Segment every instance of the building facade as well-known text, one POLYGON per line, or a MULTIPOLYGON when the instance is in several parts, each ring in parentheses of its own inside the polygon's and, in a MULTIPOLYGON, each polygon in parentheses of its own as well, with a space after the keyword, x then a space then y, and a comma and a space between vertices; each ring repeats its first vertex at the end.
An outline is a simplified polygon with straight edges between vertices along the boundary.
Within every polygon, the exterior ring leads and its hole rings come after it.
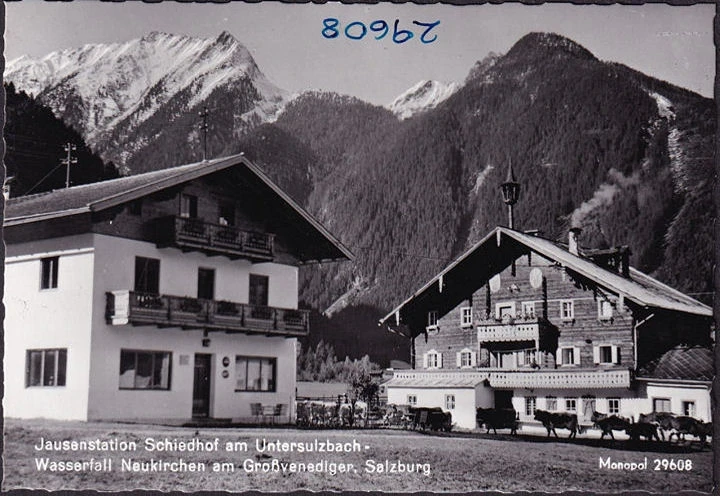
POLYGON ((653 411, 692 412, 699 420, 710 421, 710 381, 697 380, 691 366, 677 372, 673 381, 644 377, 645 367, 672 348, 684 345, 711 355, 711 308, 629 267, 629 251, 623 247, 606 250, 581 250, 576 229, 571 232, 566 245, 529 233, 498 227, 381 321, 414 339, 415 370, 398 372, 387 385, 389 403, 439 406, 452 412, 457 427, 474 428, 476 407, 515 408, 521 422, 533 423, 536 409, 577 414, 581 424, 590 424, 593 411, 632 417, 653 411))
POLYGON ((298 266, 308 263, 346 260, 352 256, 344 247, 242 155, 8 200, 5 221, 6 260, 5 271, 5 416, 27 418, 154 420, 203 418, 251 421, 259 415, 253 406, 276 407, 286 421, 291 418, 295 394, 296 338, 308 334, 308 312, 298 309, 298 266))

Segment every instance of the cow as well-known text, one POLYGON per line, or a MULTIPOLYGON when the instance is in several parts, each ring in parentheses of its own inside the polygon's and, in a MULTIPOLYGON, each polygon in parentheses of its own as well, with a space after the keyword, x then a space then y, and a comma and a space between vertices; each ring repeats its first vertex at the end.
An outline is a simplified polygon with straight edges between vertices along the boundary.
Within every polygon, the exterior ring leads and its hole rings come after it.
POLYGON ((713 431, 713 422, 706 423, 698 419, 694 432, 689 433, 692 435, 699 438, 704 448, 708 437, 712 437, 713 431))
POLYGON ((665 440, 665 430, 672 430, 672 420, 675 416, 671 413, 667 412, 653 412, 649 414, 639 414, 638 423, 651 423, 655 425, 660 433, 663 441, 665 440))
POLYGON ((627 430, 631 424, 627 419, 614 415, 613 415, 600 418, 594 421, 597 426, 602 430, 601 439, 603 439, 606 434, 609 434, 612 439, 614 440, 613 430, 623 431, 627 431, 627 430))
POLYGON ((681 438, 681 434, 684 441, 684 435, 689 434, 695 436, 698 431, 698 423, 701 422, 694 418, 687 416, 678 416, 672 418, 669 423, 671 428, 670 434, 667 441, 670 443, 674 434, 679 442, 681 438))
POLYGON ((577 416, 576 414, 560 413, 553 413, 536 409, 534 419, 540 421, 547 430, 549 438, 552 431, 555 435, 557 439, 558 436, 555 428, 564 428, 570 430, 569 438, 573 438, 576 437, 576 433, 580 432, 577 416))
POLYGON ((657 427, 654 423, 642 422, 629 424, 625 430, 632 441, 638 441, 642 437, 646 438, 649 441, 653 439, 660 441, 657 427))
POLYGON ((484 424, 487 429, 488 434, 491 428, 497 435, 496 428, 509 428, 511 431, 511 435, 516 435, 519 422, 517 420, 517 414, 514 408, 503 409, 489 408, 477 408, 476 413, 476 419, 478 426, 482 427, 484 424))

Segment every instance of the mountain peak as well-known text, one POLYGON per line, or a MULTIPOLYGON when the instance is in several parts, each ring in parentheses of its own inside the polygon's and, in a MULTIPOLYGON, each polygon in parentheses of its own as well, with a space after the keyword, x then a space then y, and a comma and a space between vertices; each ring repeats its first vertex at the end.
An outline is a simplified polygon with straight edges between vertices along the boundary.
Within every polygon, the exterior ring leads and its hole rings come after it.
POLYGON ((460 86, 456 83, 447 83, 431 80, 421 80, 413 86, 400 95, 391 103, 386 107, 401 119, 405 119, 422 112, 433 108, 443 101, 450 97, 460 86))
POLYGON ((237 39, 229 32, 227 30, 223 30, 220 34, 216 39, 217 44, 227 45, 231 45, 234 43, 238 43, 237 39))
POLYGON ((574 41, 568 38, 555 33, 539 32, 531 32, 519 39, 508 53, 508 55, 519 52, 528 52, 534 55, 540 49, 557 53, 563 53, 583 58, 595 59, 594 55, 588 50, 574 41))

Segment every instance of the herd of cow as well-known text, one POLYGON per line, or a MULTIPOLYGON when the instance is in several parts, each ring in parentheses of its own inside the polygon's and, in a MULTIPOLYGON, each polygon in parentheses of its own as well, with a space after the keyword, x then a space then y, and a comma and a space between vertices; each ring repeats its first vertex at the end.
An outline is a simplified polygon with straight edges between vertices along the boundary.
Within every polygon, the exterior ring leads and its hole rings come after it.
MULTIPOLYGON (((352 427, 367 426, 369 422, 372 426, 399 427, 406 429, 426 429, 449 432, 453 426, 451 413, 439 407, 414 407, 406 405, 387 405, 383 413, 376 408, 368 409, 366 402, 318 401, 297 401, 297 425, 305 427, 352 427)), ((712 435, 712 424, 687 416, 676 416, 670 413, 660 412, 639 415, 638 421, 619 416, 593 412, 591 419, 594 427, 600 430, 602 439, 607 435, 614 440, 614 431, 624 431, 631 441, 647 440, 666 441, 671 442, 673 437, 685 440, 685 435, 700 439, 703 447, 712 435)), ((476 408, 477 426, 497 433, 497 429, 510 429, 511 434, 516 434, 520 424, 516 410, 512 408, 503 409, 493 408, 476 408)), ((534 419, 540 422, 547 431, 548 438, 553 434, 558 437, 556 429, 564 429, 569 431, 569 439, 586 432, 587 427, 580 424, 576 414, 535 410, 534 419)))
MULTIPOLYGON (((667 438, 669 443, 674 435, 678 441, 688 435, 698 438, 704 447, 708 437, 712 437, 712 424, 687 416, 678 416, 665 412, 656 412, 648 414, 640 414, 638 422, 615 415, 609 415, 594 411, 591 419, 594 427, 598 428, 601 432, 601 439, 608 435, 614 440, 613 431, 625 431, 631 441, 638 441, 642 439, 660 441, 661 436, 663 441, 667 438)), ((477 408, 476 417, 478 426, 484 426, 489 434, 491 429, 496 433, 498 429, 510 429, 511 434, 515 434, 519 426, 519 422, 516 411, 512 409, 477 408)), ((587 428, 579 424, 577 415, 568 413, 558 413, 541 410, 535 410, 534 419, 542 423, 546 430, 549 438, 552 433, 558 438, 557 429, 565 429, 570 431, 569 438, 575 438, 577 434, 583 434, 587 428)))

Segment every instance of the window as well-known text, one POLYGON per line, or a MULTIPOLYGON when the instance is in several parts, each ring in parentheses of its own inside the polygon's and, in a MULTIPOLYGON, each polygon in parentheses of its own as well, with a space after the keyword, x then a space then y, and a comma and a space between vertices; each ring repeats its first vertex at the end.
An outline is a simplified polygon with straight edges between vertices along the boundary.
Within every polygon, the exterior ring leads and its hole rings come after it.
POLYGON ((496 319, 500 320, 509 319, 515 318, 516 311, 515 310, 515 302, 501 302, 496 304, 496 319))
POLYGON ((457 353, 457 366, 461 368, 472 367, 476 366, 476 362, 474 354, 470 349, 466 348, 457 353))
POLYGON ((566 398, 565 403, 565 410, 568 412, 576 412, 577 408, 577 402, 576 398, 566 398))
POLYGON ((682 407, 683 415, 685 416, 694 417, 696 413, 695 401, 683 401, 682 403, 682 407))
POLYGON ((579 348, 575 347, 565 347, 559 349, 559 356, 560 360, 558 362, 559 365, 575 365, 579 364, 579 348))
POLYGON ((409 394, 411 395, 407 395, 407 404, 411 406, 415 406, 417 403, 417 396, 414 394, 409 394))
POLYGON ((236 382, 235 391, 252 391, 275 392, 276 367, 276 358, 262 357, 236 356, 236 382))
POLYGON ((612 346, 600 346, 599 349, 599 356, 600 360, 599 363, 612 363, 612 346))
POLYGON ((521 358, 521 364, 527 366, 531 366, 535 364, 535 350, 533 349, 526 349, 521 352, 522 353, 521 358))
POLYGON ((120 361, 120 370, 119 389, 146 389, 169 390, 170 386, 171 352, 155 351, 121 350, 120 361))
POLYGON ((135 277, 134 290, 137 292, 159 294, 159 280, 160 260, 156 259, 141 257, 135 257, 135 277))
POLYGON ((438 328, 437 327, 438 315, 438 311, 432 310, 434 311, 429 311, 427 317, 427 328, 432 329, 438 328))
POLYGON ((256 306, 268 306, 269 284, 269 276, 250 274, 249 282, 250 280, 249 304, 256 306))
POLYGON ((535 302, 522 302, 521 307, 522 311, 522 315, 524 319, 536 319, 535 306, 535 302))
POLYGON ((461 327, 471 327, 473 324, 472 311, 472 307, 461 307, 461 327))
POLYGON ((426 361, 425 368, 440 368, 442 360, 441 358, 441 354, 433 350, 433 351, 428 352, 425 356, 426 361))
POLYGON ((26 354, 26 387, 35 386, 65 386, 66 380, 67 349, 46 349, 44 350, 28 350, 26 354))
POLYGON ((536 408, 536 397, 534 396, 527 396, 529 397, 525 397, 525 415, 529 416, 534 415, 536 408))
POLYGON ((671 412, 671 406, 669 398, 653 398, 653 412, 671 412))
POLYGON ((180 217, 189 218, 198 218, 198 199, 195 195, 181 194, 180 199, 180 217))
POLYGON ((200 268, 198 269, 197 290, 197 298, 210 300, 214 299, 215 273, 215 269, 200 268))
POLYGON ((219 206, 218 222, 220 225, 231 226, 235 226, 235 205, 231 203, 227 202, 222 202, 219 206))
POLYGON ((620 398, 608 398, 608 414, 612 415, 614 414, 616 415, 620 413, 620 398))
POLYGON ((574 319, 574 304, 573 300, 561 300, 560 305, 560 314, 561 320, 570 320, 574 319))
POLYGON ((445 395, 445 408, 449 410, 453 410, 455 407, 455 395, 453 394, 449 394, 445 395))
POLYGON ((610 301, 604 299, 600 299, 602 300, 598 300, 598 318, 601 320, 608 320, 612 319, 613 315, 613 307, 610 301))
POLYGON ((557 409, 557 398, 553 396, 547 396, 546 399, 546 409, 549 411, 556 411, 557 409))
POLYGON ((58 287, 58 273, 59 257, 49 257, 41 259, 41 289, 52 289, 58 287))

